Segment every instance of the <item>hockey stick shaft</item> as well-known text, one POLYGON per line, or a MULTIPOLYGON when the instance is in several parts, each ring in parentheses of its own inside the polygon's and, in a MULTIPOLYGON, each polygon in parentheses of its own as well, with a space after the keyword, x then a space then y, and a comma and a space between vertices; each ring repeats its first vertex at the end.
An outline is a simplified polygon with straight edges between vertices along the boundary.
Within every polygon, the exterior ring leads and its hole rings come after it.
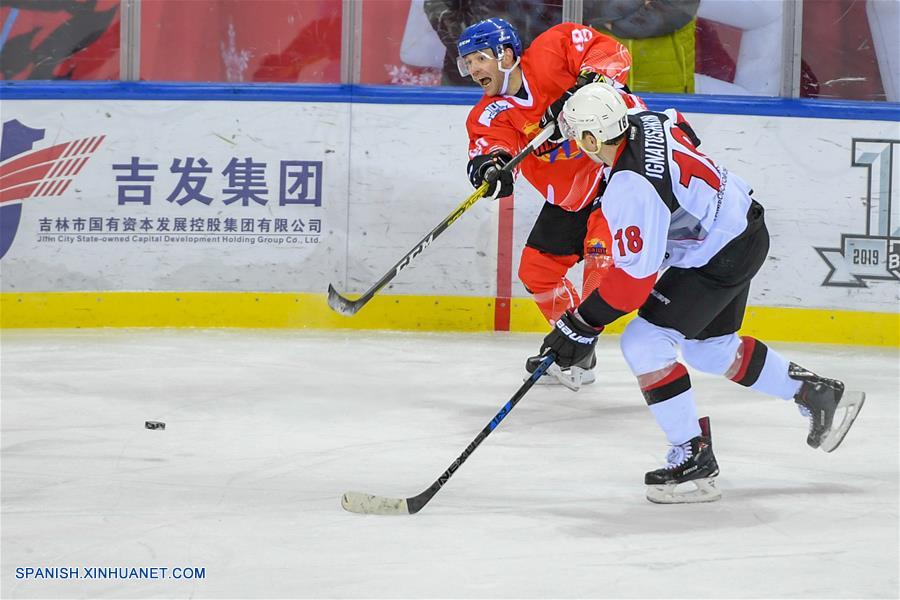
POLYGON ((477 448, 497 427, 554 362, 556 356, 547 354, 537 368, 493 418, 480 432, 450 466, 438 478, 431 486, 416 496, 404 499, 380 497, 356 492, 346 492, 341 501, 344 508, 352 512, 382 514, 414 514, 420 511, 439 491, 477 448))
POLYGON ((329 284, 328 297, 329 305, 336 311, 347 316, 352 316, 375 296, 374 295, 384 287, 406 267, 417 256, 466 211, 480 199, 489 186, 487 182, 478 188, 421 240, 399 261, 372 286, 356 300, 349 300, 338 293, 333 286, 329 284))
POLYGON ((337 312, 346 316, 352 316, 357 312, 420 254, 440 235, 447 229, 481 198, 499 174, 499 171, 512 171, 529 155, 538 147, 546 141, 553 132, 553 126, 548 126, 537 135, 524 149, 498 171, 494 171, 493 180, 484 183, 480 186, 424 237, 401 259, 373 285, 356 300, 350 300, 338 293, 333 285, 329 285, 328 294, 328 302, 330 307, 337 312))

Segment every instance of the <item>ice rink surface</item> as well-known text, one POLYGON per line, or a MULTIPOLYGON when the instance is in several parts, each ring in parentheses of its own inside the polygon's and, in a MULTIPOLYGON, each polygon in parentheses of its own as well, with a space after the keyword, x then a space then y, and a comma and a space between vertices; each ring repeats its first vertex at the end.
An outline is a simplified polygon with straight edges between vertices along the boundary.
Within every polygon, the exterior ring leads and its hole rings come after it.
POLYGON ((795 362, 868 393, 867 403, 841 447, 831 454, 806 448, 806 422, 790 402, 767 398, 730 382, 692 373, 701 414, 710 414, 723 499, 713 504, 662 506, 644 500, 643 472, 663 464, 667 446, 622 359, 616 336, 600 339, 597 383, 578 392, 535 386, 420 514, 400 517, 362 516, 342 511, 339 498, 346 489, 396 496, 417 495, 441 474, 520 386, 523 359, 539 347, 539 335, 168 330, 5 331, 2 339, 2 598, 139 598, 411 597, 892 598, 898 598, 898 414, 900 367, 897 349, 770 344, 795 362), (17 567, 157 567, 204 568, 203 579, 69 580, 16 579, 17 567), (165 420, 166 431, 145 430, 145 420, 165 420))

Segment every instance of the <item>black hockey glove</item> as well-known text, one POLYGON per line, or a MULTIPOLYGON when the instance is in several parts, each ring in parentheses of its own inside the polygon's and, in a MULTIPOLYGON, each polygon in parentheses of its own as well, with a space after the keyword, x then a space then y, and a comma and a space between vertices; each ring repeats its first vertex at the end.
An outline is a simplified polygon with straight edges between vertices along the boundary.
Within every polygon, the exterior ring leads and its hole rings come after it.
POLYGON ((541 347, 541 355, 545 354, 548 350, 556 356, 556 364, 561 368, 566 369, 588 357, 596 344, 597 338, 602 329, 595 328, 584 322, 581 318, 571 311, 567 311, 556 323, 554 328, 545 338, 541 347))
POLYGON ((485 195, 490 198, 505 197, 513 194, 513 172, 499 170, 512 159, 511 155, 502 151, 495 151, 489 154, 476 156, 469 161, 467 168, 469 179, 474 188, 478 188, 486 181, 490 184, 485 195))
MULTIPOLYGON (((561 132, 557 120, 564 107, 566 101, 579 89, 587 84, 605 80, 604 76, 588 70, 582 70, 576 80, 576 84, 567 90, 545 110, 540 122, 541 130, 552 123, 555 127, 554 132, 548 140, 549 144, 560 144, 566 139, 561 132)), ((537 152, 541 154, 540 147, 537 152)))

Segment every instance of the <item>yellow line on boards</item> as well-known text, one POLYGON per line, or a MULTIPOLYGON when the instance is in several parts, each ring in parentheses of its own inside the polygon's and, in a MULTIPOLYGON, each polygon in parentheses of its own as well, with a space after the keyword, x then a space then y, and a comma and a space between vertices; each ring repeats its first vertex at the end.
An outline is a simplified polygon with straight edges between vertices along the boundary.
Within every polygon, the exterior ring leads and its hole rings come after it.
POLYGON ((173 327, 201 327, 292 328, 389 329, 435 331, 485 331, 493 326, 493 299, 470 297, 377 296, 354 317, 345 317, 334 312, 327 306, 325 294, 300 293, 202 292, 55 292, 51 293, 0 293, 0 327, 9 328, 173 327))
MULTIPOLYGON (((6 328, 179 327, 217 328, 221 327, 347 329, 387 329, 422 331, 490 331, 493 327, 494 299, 485 297, 384 295, 375 297, 354 317, 345 317, 330 310, 322 293, 185 292, 56 292, 0 293, 0 326, 6 328)), ((741 333, 765 340, 886 346, 900 347, 900 314, 817 309, 752 306, 748 308, 741 333)), ((515 332, 545 332, 548 326, 530 298, 512 299, 510 329, 515 332)), ((625 317, 608 328, 608 333, 620 333, 629 319, 625 317)))

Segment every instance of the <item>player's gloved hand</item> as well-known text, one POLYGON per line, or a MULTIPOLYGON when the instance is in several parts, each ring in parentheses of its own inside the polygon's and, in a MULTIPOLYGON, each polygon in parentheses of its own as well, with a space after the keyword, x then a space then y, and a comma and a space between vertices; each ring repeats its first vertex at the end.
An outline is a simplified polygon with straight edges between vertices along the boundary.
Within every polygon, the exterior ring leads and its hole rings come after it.
POLYGON ((544 355, 548 350, 556 356, 556 364, 561 368, 566 369, 588 357, 596 344, 597 338, 603 328, 596 328, 584 322, 578 314, 570 310, 565 313, 556 323, 553 330, 546 336, 541 347, 541 354, 544 355))
POLYGON ((606 80, 602 75, 589 70, 584 70, 580 72, 575 85, 568 89, 555 101, 546 109, 541 119, 540 124, 541 130, 552 123, 555 127, 554 132, 548 140, 548 143, 559 144, 565 140, 565 137, 560 130, 557 120, 564 107, 566 101, 579 89, 587 84, 606 80))
POLYGON ((512 159, 511 155, 503 151, 498 150, 489 154, 476 156, 469 161, 467 169, 469 178, 473 187, 478 188, 486 181, 490 184, 485 196, 490 198, 505 197, 513 194, 513 172, 499 170, 512 159))

